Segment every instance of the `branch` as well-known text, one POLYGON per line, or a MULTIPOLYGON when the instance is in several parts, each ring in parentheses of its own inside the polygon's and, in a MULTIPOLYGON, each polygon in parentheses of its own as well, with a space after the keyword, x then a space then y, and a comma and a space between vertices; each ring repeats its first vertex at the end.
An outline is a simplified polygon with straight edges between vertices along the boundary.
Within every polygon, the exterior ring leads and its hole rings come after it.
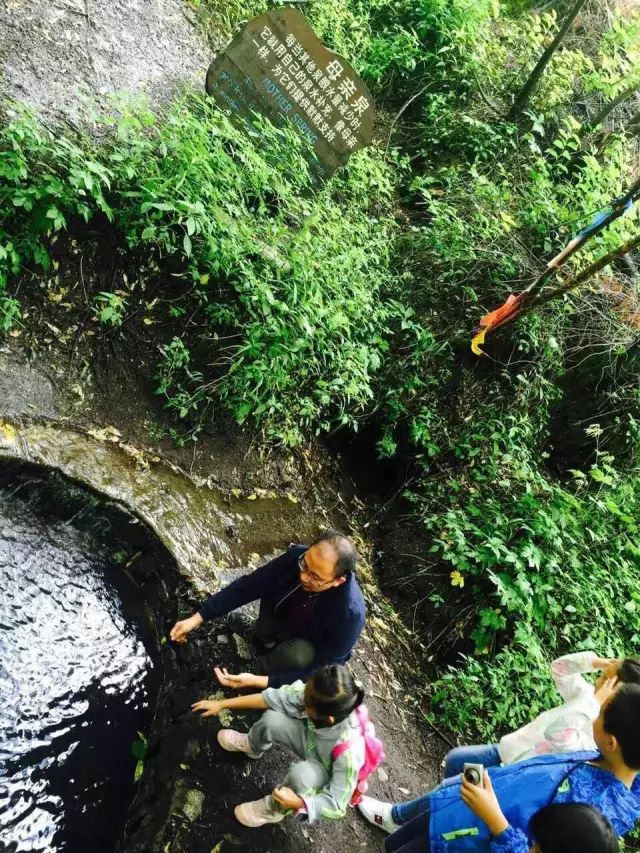
POLYGON ((633 251, 640 246, 640 234, 621 246, 617 247, 587 267, 579 274, 568 282, 530 302, 520 313, 520 316, 540 307, 578 287, 590 278, 619 258, 633 251))
POLYGON ((637 92, 639 86, 635 85, 634 86, 622 92, 603 107, 593 120, 586 122, 580 130, 580 136, 591 132, 601 124, 618 106, 631 97, 637 92))
POLYGON ((527 296, 525 301, 536 301, 532 298, 539 292, 550 277, 558 271, 560 267, 590 239, 612 223, 626 212, 628 201, 635 202, 640 192, 640 178, 638 178, 624 194, 613 204, 610 212, 599 221, 595 227, 587 229, 581 236, 573 239, 562 252, 557 255, 548 263, 546 268, 543 272, 526 290, 527 296))
POLYGON ((507 120, 513 120, 524 110, 546 67, 564 39, 572 24, 587 0, 577 0, 573 7, 565 19, 556 36, 545 50, 522 88, 516 97, 512 106, 506 116, 507 120))

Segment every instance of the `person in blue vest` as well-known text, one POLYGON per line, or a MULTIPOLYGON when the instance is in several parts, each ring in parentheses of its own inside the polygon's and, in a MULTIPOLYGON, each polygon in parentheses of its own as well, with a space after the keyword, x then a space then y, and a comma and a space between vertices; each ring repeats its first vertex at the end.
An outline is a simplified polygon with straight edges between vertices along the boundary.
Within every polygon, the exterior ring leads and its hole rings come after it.
POLYGON ((178 644, 186 642, 188 634, 205 622, 225 615, 251 601, 260 600, 259 616, 253 627, 253 634, 267 650, 256 660, 253 672, 233 675, 216 667, 216 674, 221 684, 234 689, 277 687, 304 679, 312 672, 324 666, 347 663, 365 622, 366 610, 363 596, 355 574, 357 553, 352 541, 339 531, 327 530, 320 535, 309 545, 295 545, 279 556, 252 572, 239 578, 220 591, 211 595, 191 617, 177 622, 170 632, 170 639, 178 644))
POLYGON ((611 823, 619 837, 631 831, 640 817, 640 783, 637 777, 640 770, 640 684, 616 684, 611 686, 610 695, 603 701, 600 713, 594 724, 594 739, 599 752, 586 751, 535 757, 491 770, 490 782, 506 825, 489 825, 465 802, 461 776, 445 781, 431 793, 420 814, 402 826, 385 840, 385 852, 390 853, 493 853, 510 849, 499 846, 502 834, 518 831, 532 843, 530 823, 534 814, 550 803, 580 802, 597 807, 611 823))
POLYGON ((619 848, 618 839, 609 820, 595 807, 582 803, 553 803, 545 806, 535 813, 529 822, 528 835, 521 830, 511 827, 502 811, 492 786, 488 771, 484 772, 484 787, 463 779, 461 790, 462 799, 477 816, 487 825, 492 836, 490 847, 491 853, 618 853, 619 848), (529 835, 533 844, 531 848, 529 835))

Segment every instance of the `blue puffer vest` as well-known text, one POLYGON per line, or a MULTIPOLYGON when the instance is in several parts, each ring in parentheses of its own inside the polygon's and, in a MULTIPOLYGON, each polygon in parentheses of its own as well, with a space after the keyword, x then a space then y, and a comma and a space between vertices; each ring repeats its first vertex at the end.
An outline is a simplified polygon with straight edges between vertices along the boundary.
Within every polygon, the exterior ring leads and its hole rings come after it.
MULTIPOLYGON (((590 781, 581 779, 572 797, 571 774, 585 776, 582 770, 584 763, 601 757, 595 752, 575 752, 561 755, 545 755, 490 770, 492 784, 506 818, 511 826, 520 829, 527 835, 530 818, 541 808, 554 801, 575 801, 590 802, 598 807, 611 821, 619 834, 628 831, 640 816, 640 801, 637 784, 630 791, 611 774, 594 768, 593 777, 593 797, 588 789, 590 781)), ((430 820, 429 837, 431 853, 460 853, 489 851, 491 838, 487 827, 462 801, 460 793, 460 775, 443 783, 430 797, 430 820)))

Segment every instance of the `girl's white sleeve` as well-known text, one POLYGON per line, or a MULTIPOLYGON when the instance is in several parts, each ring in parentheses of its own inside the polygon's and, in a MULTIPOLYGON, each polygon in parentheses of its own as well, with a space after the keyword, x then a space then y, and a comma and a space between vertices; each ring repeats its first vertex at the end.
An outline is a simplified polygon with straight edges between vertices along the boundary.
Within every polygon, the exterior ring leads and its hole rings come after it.
POLYGON ((261 692, 262 697, 270 709, 280 712, 292 718, 300 718, 304 710, 304 695, 305 685, 303 681, 297 681, 290 685, 284 685, 279 688, 268 688, 261 692))
POLYGON ((593 664, 597 657, 596 653, 589 651, 585 651, 566 655, 553 661, 551 668, 552 675, 557 688, 566 703, 574 700, 593 696, 594 686, 582 677, 583 673, 594 671, 593 664))

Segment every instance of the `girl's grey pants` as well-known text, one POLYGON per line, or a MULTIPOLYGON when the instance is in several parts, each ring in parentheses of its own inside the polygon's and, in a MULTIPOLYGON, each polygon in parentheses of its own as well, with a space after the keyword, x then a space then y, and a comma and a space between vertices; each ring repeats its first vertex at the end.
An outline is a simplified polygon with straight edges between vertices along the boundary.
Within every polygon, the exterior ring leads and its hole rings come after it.
POLYGON ((306 725, 302 719, 294 719, 276 710, 266 710, 258 722, 253 725, 248 734, 251 751, 257 753, 269 750, 274 742, 290 748, 301 760, 292 764, 282 784, 301 795, 320 790, 328 783, 330 778, 326 769, 316 757, 307 755, 308 743, 306 725))

